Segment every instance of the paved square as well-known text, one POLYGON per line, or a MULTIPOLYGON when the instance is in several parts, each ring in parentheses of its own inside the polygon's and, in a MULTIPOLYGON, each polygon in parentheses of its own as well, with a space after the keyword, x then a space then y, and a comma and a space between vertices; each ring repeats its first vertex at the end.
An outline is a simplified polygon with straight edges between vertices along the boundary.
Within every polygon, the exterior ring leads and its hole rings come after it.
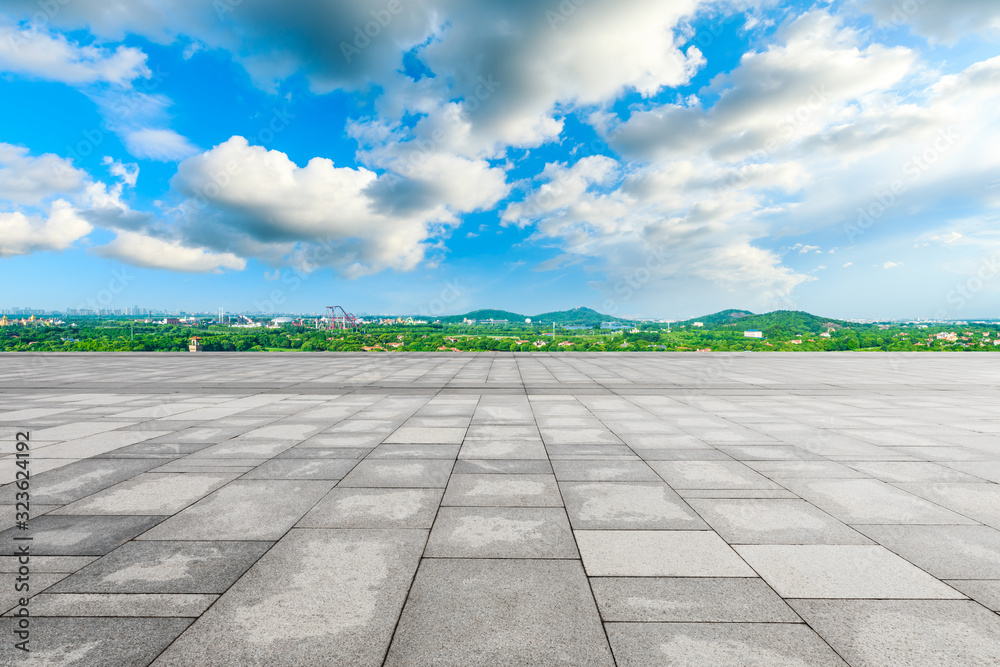
MULTIPOLYGON (((121 354, 4 354, 0 361, 0 543, 7 555, 16 545, 14 432, 31 432, 32 659, 51 665, 629 665, 995 665, 1000 660, 1000 365, 988 354, 581 354, 125 353, 121 354)), ((0 558, 0 663, 18 664, 11 641, 18 561, 4 554, 0 558)))

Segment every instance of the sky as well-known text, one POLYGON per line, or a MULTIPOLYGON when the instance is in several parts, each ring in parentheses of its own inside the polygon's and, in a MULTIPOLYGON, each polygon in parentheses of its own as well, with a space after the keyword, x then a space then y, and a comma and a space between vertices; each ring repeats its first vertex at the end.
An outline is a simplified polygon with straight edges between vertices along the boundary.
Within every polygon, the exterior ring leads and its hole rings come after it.
POLYGON ((1000 318, 1000 3, 982 0, 857 0, 802 2, 727 0, 73 0, 5 0, 0 7, 0 308, 161 308, 192 311, 320 312, 334 303, 356 313, 457 314, 482 307, 529 314, 585 306, 620 317, 688 318, 724 309, 796 309, 842 318, 1000 318))

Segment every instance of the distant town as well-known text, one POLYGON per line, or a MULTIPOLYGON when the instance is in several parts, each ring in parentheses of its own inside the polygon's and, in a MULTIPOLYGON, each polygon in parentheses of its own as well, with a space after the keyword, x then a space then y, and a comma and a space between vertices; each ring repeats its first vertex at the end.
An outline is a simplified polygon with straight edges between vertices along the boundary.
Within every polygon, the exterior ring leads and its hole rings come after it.
POLYGON ((0 317, 0 349, 7 351, 172 351, 203 352, 252 351, 352 351, 377 352, 408 351, 614 351, 618 352, 819 351, 1000 351, 1000 321, 851 321, 826 318, 800 311, 779 311, 757 314, 744 310, 728 310, 682 321, 623 319, 584 307, 529 316, 501 310, 481 310, 454 316, 436 317, 402 315, 356 316, 338 306, 329 306, 325 313, 274 315, 219 313, 158 313, 137 308, 125 312, 57 313, 24 309, 7 309, 0 317))

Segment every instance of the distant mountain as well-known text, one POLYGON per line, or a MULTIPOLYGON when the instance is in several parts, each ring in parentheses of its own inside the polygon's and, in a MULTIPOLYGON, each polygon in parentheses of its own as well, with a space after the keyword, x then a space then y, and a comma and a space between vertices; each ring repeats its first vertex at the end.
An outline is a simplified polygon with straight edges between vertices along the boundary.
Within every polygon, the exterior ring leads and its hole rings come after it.
POLYGON ((484 320, 490 319, 499 320, 507 320, 513 323, 523 323, 525 319, 530 318, 534 324, 550 324, 554 322, 560 325, 571 325, 599 326, 602 322, 615 321, 628 321, 608 315, 602 314, 592 309, 584 307, 578 307, 570 310, 549 312, 530 316, 502 310, 490 309, 475 310, 464 314, 435 318, 446 323, 457 323, 465 319, 484 320))
POLYGON ((756 314, 740 310, 725 310, 711 315, 682 322, 677 324, 690 326, 695 322, 704 322, 704 329, 726 329, 760 330, 766 333, 819 333, 827 329, 837 329, 850 325, 847 322, 830 318, 818 316, 807 312, 782 310, 761 314, 756 314))
POLYGON ((705 326, 716 325, 726 325, 734 323, 738 320, 754 315, 754 313, 745 310, 733 309, 728 309, 716 313, 675 323, 677 325, 691 325, 695 322, 702 322, 705 326))
POLYGON ((531 316, 533 322, 554 323, 565 325, 576 325, 599 326, 602 322, 617 321, 628 321, 612 316, 603 314, 590 308, 582 307, 578 307, 569 310, 549 312, 531 316))

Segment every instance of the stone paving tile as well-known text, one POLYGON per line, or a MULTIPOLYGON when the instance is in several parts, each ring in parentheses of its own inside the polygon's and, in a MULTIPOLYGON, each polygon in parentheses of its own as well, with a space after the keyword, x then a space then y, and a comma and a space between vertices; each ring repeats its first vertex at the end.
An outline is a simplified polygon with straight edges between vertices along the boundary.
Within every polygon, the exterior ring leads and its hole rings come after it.
POLYGON ((1000 613, 1000 580, 947 580, 944 582, 975 600, 987 608, 1000 613))
POLYGON ((638 460, 637 456, 631 448, 625 445, 603 445, 599 444, 569 445, 547 444, 545 450, 549 458, 555 460, 638 460))
POLYGON ((298 445, 283 452, 276 456, 273 460, 294 459, 299 459, 303 458, 312 459, 335 459, 339 458, 348 459, 360 459, 365 457, 372 449, 371 447, 355 448, 345 447, 307 447, 303 445, 298 445))
POLYGON ((984 667, 1000 664, 1000 616, 971 601, 871 600, 794 600, 789 604, 853 667, 911 666, 916 667, 939 667, 945 665, 955 665, 984 667))
POLYGON ((648 464, 674 489, 780 489, 781 487, 742 463, 734 461, 656 461, 648 464))
POLYGON ((443 507, 437 515, 425 552, 426 557, 452 558, 580 558, 565 512, 557 508, 513 507, 443 507))
MULTIPOLYGON (((962 462, 947 462, 940 464, 949 468, 995 483, 1000 483, 1000 461, 995 461, 968 463, 962 462)), ((993 443, 993 447, 998 446, 993 443)))
MULTIPOLYGON (((192 619, 178 618, 37 618, 31 624, 31 660, 23 661, 24 654, 14 648, 11 640, 0 643, 0 663, 12 665, 22 664, 82 667, 131 667, 148 664, 191 624, 192 619)), ((0 630, 5 638, 11 637, 14 619, 4 617, 0 622, 0 630)))
POLYGON ((733 547, 741 557, 784 598, 963 599, 963 595, 902 558, 879 546, 851 545, 745 545, 733 547))
POLYGON ((132 593, 205 594, 222 593, 272 546, 273 542, 255 541, 184 541, 131 541, 84 567, 59 583, 52 591, 62 593, 132 593))
POLYGON ((634 461, 567 460, 553 460, 552 465, 557 481, 660 481, 660 477, 643 461, 634 461))
POLYGON ((847 479, 827 480, 798 479, 782 481, 784 486, 821 509, 848 524, 974 524, 973 520, 916 496, 902 489, 877 480, 861 480, 847 479))
POLYGON ((982 480, 972 475, 964 473, 936 463, 915 461, 909 462, 874 461, 845 461, 844 464, 871 477, 888 482, 981 482, 982 480))
POLYGON ((862 533, 936 577, 943 579, 1000 579, 1000 530, 985 526, 947 526, 879 525, 867 526, 855 526, 862 533))
MULTIPOLYGON (((164 520, 166 516, 130 516, 116 515, 94 516, 56 516, 49 514, 30 519, 31 556, 101 556, 164 520)), ((23 535, 23 531, 12 528, 0 533, 0 548, 4 554, 18 553, 14 537, 23 535)))
MULTIPOLYGON (((44 592, 64 578, 68 576, 67 573, 43 573, 32 570, 30 574, 29 591, 19 591, 15 590, 16 577, 3 575, 0 579, 10 583, 0 590, 0 614, 16 611, 22 599, 26 598, 33 601, 36 596, 44 592)), ((29 601, 29 610, 33 609, 29 601)))
MULTIPOLYGON (((32 573, 73 573, 97 559, 97 556, 54 556, 32 555, 30 564, 32 573)), ((19 565, 17 556, 2 555, 0 559, 0 573, 17 573, 19 565)))
POLYGON ((430 459, 434 458, 451 459, 456 459, 460 449, 460 445, 443 445, 431 444, 415 445, 393 444, 381 444, 368 454, 369 459, 430 459))
MULTIPOLYGON (((32 476, 31 499, 33 503, 62 505, 67 504, 124 481, 158 466, 164 462, 160 459, 138 459, 113 461, 100 459, 85 459, 60 468, 32 476)), ((15 487, 9 486, 4 489, 12 493, 15 487)))
POLYGON ((757 575, 715 532, 701 531, 578 530, 574 532, 588 576, 681 577, 752 577, 757 575))
POLYGON ((334 481, 236 480, 192 505, 141 536, 142 540, 277 540, 332 488, 334 481))
POLYGON ((610 666, 614 664, 586 578, 579 562, 551 560, 427 559, 422 562, 403 612, 385 664, 391 666, 536 665, 610 666))
POLYGON ((869 476, 842 463, 823 460, 825 461, 743 461, 747 466, 773 480, 778 481, 785 479, 810 479, 863 478, 869 476))
POLYGON ((511 506, 562 507, 563 504, 555 478, 551 475, 525 474, 494 475, 489 474, 453 474, 449 482, 441 505, 456 506, 511 506))
POLYGON ((760 578, 658 578, 636 577, 592 577, 590 582, 602 616, 605 621, 635 622, 793 623, 802 622, 797 614, 760 578))
POLYGON ((512 459, 465 459, 456 461, 453 473, 460 474, 552 474, 552 466, 548 461, 531 459, 526 460, 512 459))
POLYGON ((295 529, 269 552, 153 663, 156 667, 197 665, 220 666, 319 664, 334 666, 380 665, 383 658, 427 538, 426 530, 349 530, 295 529))
POLYGON ((450 460, 426 459, 375 459, 367 458, 362 461, 339 483, 338 487, 381 487, 414 488, 445 488, 454 463, 450 460))
POLYGON ((724 624, 654 623, 607 623, 606 629, 619 667, 632 667, 658 665, 733 667, 831 667, 847 665, 813 630, 801 624, 728 623, 724 624))
POLYGON ((725 461, 733 460, 728 455, 718 450, 710 448, 696 449, 650 449, 643 446, 632 446, 634 453, 645 461, 685 461, 689 460, 704 461, 718 460, 725 461))
POLYGON ((559 429, 555 428, 541 429, 542 439, 546 445, 607 444, 621 444, 621 440, 609 430, 600 428, 584 428, 575 428, 559 429))
POLYGON ((664 483, 628 482, 560 482, 560 487, 572 525, 576 529, 643 529, 704 530, 709 527, 681 498, 664 483))
POLYGON ((688 498, 687 502, 704 520, 730 544, 872 544, 870 540, 860 533, 804 501, 795 499, 702 499, 688 498))
POLYGON ((1000 484, 984 483, 947 483, 917 484, 902 483, 895 485, 900 488, 969 518, 1000 529, 1000 484))
POLYGON ((312 459, 308 458, 291 458, 279 459, 275 458, 267 461, 251 470, 241 477, 245 480, 256 479, 309 480, 340 480, 358 464, 358 459, 346 458, 312 459))
POLYGON ((214 474, 202 473, 180 474, 144 473, 54 511, 54 515, 66 514, 83 515, 117 514, 130 515, 172 515, 238 477, 235 473, 214 474))
POLYGON ((718 490, 706 489, 677 489, 678 495, 685 499, 694 498, 727 499, 798 499, 797 495, 784 489, 764 490, 747 489, 743 490, 722 489, 718 490))
POLYGON ((544 447, 540 441, 536 440, 466 440, 459 453, 458 459, 495 459, 544 460, 548 458, 544 447))
POLYGON ((383 442, 390 443, 419 444, 461 444, 466 434, 466 428, 437 428, 415 427, 400 427, 387 437, 383 442))
POLYGON ((317 528, 431 528, 442 497, 442 489, 379 489, 338 487, 331 491, 297 523, 296 527, 317 528))
POLYGON ((197 618, 220 596, 214 595, 170 594, 77 594, 73 593, 57 594, 45 592, 32 599, 30 608, 33 616, 40 617, 162 617, 197 618))

